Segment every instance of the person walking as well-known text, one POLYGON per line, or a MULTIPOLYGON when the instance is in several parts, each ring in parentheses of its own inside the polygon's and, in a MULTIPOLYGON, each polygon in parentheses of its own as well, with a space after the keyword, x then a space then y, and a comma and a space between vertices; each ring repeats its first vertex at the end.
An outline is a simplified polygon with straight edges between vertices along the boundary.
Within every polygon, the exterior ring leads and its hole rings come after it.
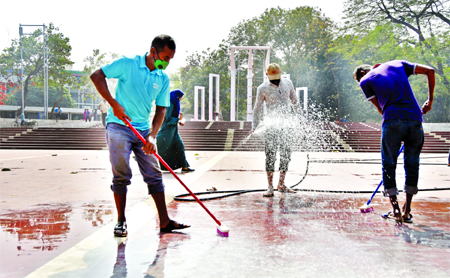
POLYGON ((266 74, 269 80, 258 86, 255 106, 253 111, 252 132, 262 123, 265 129, 264 133, 265 151, 265 166, 268 182, 268 191, 262 195, 265 197, 270 197, 274 196, 273 181, 273 177, 275 170, 276 153, 279 148, 280 152, 280 164, 279 169, 280 173, 279 182, 277 188, 279 192, 288 193, 295 193, 295 191, 287 187, 284 182, 291 156, 292 150, 291 150, 295 124, 301 114, 300 106, 291 81, 281 77, 281 70, 278 64, 274 63, 267 66, 266 74), (265 102, 267 113, 262 121, 263 115, 263 105, 265 102))
POLYGON ((20 126, 21 125, 23 128, 25 121, 25 116, 23 112, 22 112, 20 116, 21 120, 20 126))
POLYGON ((56 121, 57 123, 58 121, 58 119, 59 121, 61 116, 62 110, 61 112, 61 107, 59 107, 55 109, 56 121))
POLYGON ((424 141, 424 134, 422 124, 423 119, 422 115, 428 113, 432 108, 435 84, 435 70, 431 67, 402 60, 396 60, 374 65, 361 65, 356 68, 353 74, 354 79, 358 82, 367 100, 371 101, 383 117, 381 141, 381 148, 384 194, 389 197, 393 211, 383 216, 387 218, 392 218, 399 222, 412 222, 411 207, 413 195, 417 195, 419 173, 420 155, 424 141), (395 176, 398 154, 403 140, 404 144, 404 158, 405 180, 404 192, 406 193, 406 199, 401 212, 397 198, 398 193, 395 176), (421 108, 416 100, 408 79, 412 74, 422 74, 426 76, 428 81, 428 99, 421 108))
POLYGON ((112 166, 113 178, 111 188, 113 192, 118 216, 118 222, 114 229, 114 235, 119 236, 128 236, 125 213, 127 190, 132 174, 129 164, 130 154, 134 153, 141 173, 156 206, 158 212, 160 225, 160 232, 170 232, 176 229, 182 229, 190 227, 170 219, 167 211, 162 174, 156 156, 152 155, 156 148, 156 136, 163 122, 166 109, 170 104, 169 91, 169 78, 164 70, 174 56, 176 47, 173 39, 167 35, 160 35, 153 39, 150 50, 145 55, 132 57, 123 57, 95 71, 90 77, 98 91, 111 107, 108 112, 106 131, 106 136, 110 154, 110 161, 112 166), (118 82, 115 92, 115 98, 111 95, 105 78, 117 78, 118 82), (143 144, 130 128, 125 125, 124 119, 128 119, 146 140, 147 144, 143 144), (150 124, 150 115, 153 102, 157 105, 153 119, 150 124))
MULTIPOLYGON (((183 172, 191 172, 196 170, 191 168, 186 159, 185 152, 185 148, 182 140, 178 132, 178 125, 184 126, 183 114, 180 110, 180 102, 184 94, 181 90, 175 90, 170 93, 170 107, 167 108, 164 122, 156 138, 158 153, 173 170, 181 168, 183 172)), ((162 170, 167 170, 161 162, 160 165, 162 170)))
POLYGON ((102 114, 102 123, 105 128, 106 126, 106 118, 108 111, 110 107, 110 106, 106 100, 104 98, 100 103, 98 107, 102 114))
POLYGON ((97 109, 93 108, 92 115, 92 121, 96 121, 97 113, 97 109))
POLYGON ((85 122, 89 121, 90 123, 91 119, 91 115, 89 109, 86 109, 85 120, 85 122))

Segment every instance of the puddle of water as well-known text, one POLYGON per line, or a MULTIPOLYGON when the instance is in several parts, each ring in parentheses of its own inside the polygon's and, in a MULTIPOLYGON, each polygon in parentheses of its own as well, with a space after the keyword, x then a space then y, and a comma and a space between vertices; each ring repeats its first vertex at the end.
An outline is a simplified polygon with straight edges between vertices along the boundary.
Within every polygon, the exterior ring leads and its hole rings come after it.
POLYGON ((0 226, 3 239, 0 243, 1 254, 0 267, 3 273, 7 273, 15 277, 22 277, 44 263, 55 257, 86 237, 95 231, 100 227, 113 221, 114 204, 98 202, 100 204, 83 204, 79 205, 69 204, 45 204, 36 206, 25 210, 17 211, 5 211, 0 214, 0 226))
MULTIPOLYGON (((251 193, 204 203, 222 223, 230 228, 230 238, 224 238, 217 235, 214 222, 196 202, 173 202, 168 206, 169 214, 177 220, 193 225, 181 234, 158 234, 154 221, 148 221, 138 230, 133 230, 128 238, 114 240, 107 247, 108 253, 102 261, 101 256, 86 260, 88 268, 66 273, 74 278, 89 274, 98 277, 179 277, 181 270, 184 277, 197 277, 226 276, 231 273, 237 273, 242 277, 290 277, 299 273, 308 277, 349 277, 375 273, 377 277, 390 276, 394 274, 401 276, 440 277, 449 271, 448 256, 450 248, 450 227, 448 203, 432 198, 415 199, 413 203, 414 224, 401 225, 381 219, 380 214, 391 209, 387 199, 376 195, 372 203, 377 205, 374 213, 361 214, 358 208, 367 201, 368 196, 359 194, 319 194, 313 193, 277 194, 272 198, 263 198, 261 193, 251 193), (409 268, 404 267, 404 257, 415 264, 409 268)), ((44 205, 25 211, 4 213, 0 215, 0 222, 6 239, 1 246, 3 253, 2 267, 15 277, 21 277, 72 246, 99 227, 113 221, 114 203, 67 205, 44 205), (53 246, 51 250, 41 246, 53 246)), ((95 254, 85 254, 87 259, 95 254)))
POLYGON ((230 228, 230 237, 225 239, 218 237, 213 228, 213 222, 197 203, 174 202, 168 208, 177 210, 177 218, 193 225, 187 231, 189 239, 174 247, 174 251, 160 254, 159 261, 163 261, 165 265, 158 265, 164 270, 159 277, 175 277, 177 269, 183 269, 184 276, 211 277, 211 273, 238 273, 243 277, 292 277, 295 272, 307 277, 350 277, 376 273, 375 277, 402 275, 418 277, 432 275, 441 276, 449 273, 448 255, 450 248, 450 224, 448 203, 427 198, 414 200, 413 204, 414 224, 399 225, 381 218, 380 214, 391 210, 387 198, 377 196, 372 202, 377 205, 374 213, 360 214, 359 207, 367 201, 368 196, 347 194, 316 194, 312 193, 276 194, 274 198, 263 198, 261 193, 252 193, 223 199, 205 202, 205 204, 223 224, 230 228), (415 262, 413 267, 404 268, 404 257, 415 262))

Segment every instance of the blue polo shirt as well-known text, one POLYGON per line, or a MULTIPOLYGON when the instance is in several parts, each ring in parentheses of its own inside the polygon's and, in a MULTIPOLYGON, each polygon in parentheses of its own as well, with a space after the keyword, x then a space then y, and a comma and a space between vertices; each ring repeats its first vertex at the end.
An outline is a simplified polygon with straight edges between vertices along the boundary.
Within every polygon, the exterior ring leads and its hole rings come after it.
POLYGON ((415 74, 415 64, 402 60, 397 60, 384 63, 375 68, 370 71, 361 79, 360 86, 368 100, 376 97, 377 100, 383 112, 383 120, 394 119, 399 119, 421 121, 422 123, 422 116, 421 109, 414 95, 408 79, 410 75, 415 74))
MULTIPOLYGON (((158 106, 166 107, 170 106, 170 93, 169 78, 165 72, 159 69, 150 71, 145 62, 145 55, 141 56, 138 55, 133 58, 127 57, 123 57, 101 68, 107 78, 117 78, 118 80, 115 91, 115 98, 124 108, 126 113, 132 120, 132 124, 136 129, 143 130, 148 130, 151 126, 151 122, 150 115, 153 102, 158 106)), ((122 125, 126 125, 114 115, 112 107, 107 112, 107 123, 117 123, 122 125)))

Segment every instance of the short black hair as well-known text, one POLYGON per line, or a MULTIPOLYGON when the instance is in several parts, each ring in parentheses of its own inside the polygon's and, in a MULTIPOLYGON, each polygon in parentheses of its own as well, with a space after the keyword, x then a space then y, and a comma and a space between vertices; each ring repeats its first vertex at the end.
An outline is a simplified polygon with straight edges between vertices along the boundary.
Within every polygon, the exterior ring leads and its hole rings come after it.
POLYGON ((363 64, 359 66, 358 66, 355 70, 353 74, 353 78, 359 83, 364 74, 363 73, 363 72, 371 70, 372 66, 367 64, 363 64))
POLYGON ((176 45, 174 40, 171 36, 163 34, 160 35, 155 37, 152 42, 151 47, 155 47, 158 52, 163 52, 166 45, 170 50, 176 50, 176 45))

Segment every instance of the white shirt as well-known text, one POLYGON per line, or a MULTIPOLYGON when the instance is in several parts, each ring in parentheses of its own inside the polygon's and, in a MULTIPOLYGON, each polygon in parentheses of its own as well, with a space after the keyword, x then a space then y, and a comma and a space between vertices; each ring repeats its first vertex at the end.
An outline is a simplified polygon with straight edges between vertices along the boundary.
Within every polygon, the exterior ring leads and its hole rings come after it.
POLYGON ((301 115, 301 110, 300 105, 297 97, 295 93, 293 85, 291 81, 282 77, 278 87, 267 81, 260 85, 257 89, 256 103, 253 112, 253 118, 252 127, 254 130, 258 126, 262 119, 263 113, 263 103, 266 104, 267 113, 264 117, 264 121, 271 123, 278 126, 289 122, 289 120, 294 120, 294 115, 301 115))
POLYGON ((99 107, 98 107, 101 112, 103 113, 107 113, 108 110, 110 106, 104 99, 99 105, 99 107))

